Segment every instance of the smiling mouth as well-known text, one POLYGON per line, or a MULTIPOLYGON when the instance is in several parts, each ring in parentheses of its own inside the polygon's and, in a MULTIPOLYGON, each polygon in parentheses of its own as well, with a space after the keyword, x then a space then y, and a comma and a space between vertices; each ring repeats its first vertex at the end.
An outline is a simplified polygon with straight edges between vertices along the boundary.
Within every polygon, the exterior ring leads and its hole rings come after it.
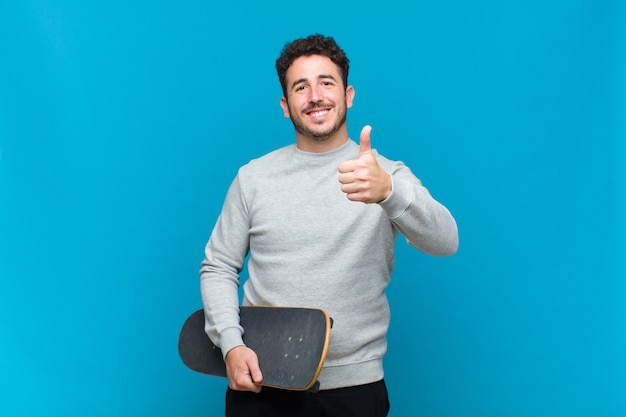
POLYGON ((322 119, 329 114, 333 106, 319 102, 317 103, 312 103, 303 111, 306 115, 314 119, 322 119))
POLYGON ((313 118, 321 118, 325 116, 329 113, 330 110, 326 109, 322 110, 317 110, 306 113, 313 118))

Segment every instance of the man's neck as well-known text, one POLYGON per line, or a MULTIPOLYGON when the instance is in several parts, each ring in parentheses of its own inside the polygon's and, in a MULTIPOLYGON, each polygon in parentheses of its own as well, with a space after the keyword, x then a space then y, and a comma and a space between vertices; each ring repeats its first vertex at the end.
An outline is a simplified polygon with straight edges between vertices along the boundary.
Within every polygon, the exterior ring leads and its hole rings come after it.
POLYGON ((296 147, 302 151, 313 153, 323 153, 330 152, 344 145, 348 140, 347 129, 342 129, 334 135, 326 139, 318 139, 303 135, 296 131, 296 147))

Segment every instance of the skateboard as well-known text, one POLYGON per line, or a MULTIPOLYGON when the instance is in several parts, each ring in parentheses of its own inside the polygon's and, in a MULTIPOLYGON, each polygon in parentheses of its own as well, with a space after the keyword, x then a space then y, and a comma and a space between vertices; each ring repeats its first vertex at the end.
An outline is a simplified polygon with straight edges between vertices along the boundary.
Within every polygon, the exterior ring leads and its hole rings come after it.
MULTIPOLYGON (((320 387, 317 378, 324 362, 329 345, 332 320, 325 310, 320 309, 297 307, 278 307, 240 306, 240 323, 244 330, 243 343, 257 354, 263 378, 261 385, 277 388, 300 391, 316 391, 320 387)), ((180 332, 178 346, 179 354, 184 364, 193 371, 213 376, 226 377, 226 369, 222 353, 210 340, 205 332, 205 318, 203 309, 199 309, 187 318, 180 332)))

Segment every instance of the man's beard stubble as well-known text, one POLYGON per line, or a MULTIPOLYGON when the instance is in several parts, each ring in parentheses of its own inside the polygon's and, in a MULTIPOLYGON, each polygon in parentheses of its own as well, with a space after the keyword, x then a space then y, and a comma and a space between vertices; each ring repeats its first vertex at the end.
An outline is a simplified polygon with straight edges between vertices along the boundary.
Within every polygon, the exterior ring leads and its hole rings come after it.
MULTIPOLYGON (((302 123, 301 119, 297 119, 292 116, 290 119, 292 122, 296 131, 302 135, 312 139, 316 141, 321 142, 328 140, 336 134, 346 122, 347 118, 347 112, 344 106, 343 112, 339 114, 339 117, 336 122, 332 125, 330 129, 324 132, 320 132, 314 131, 306 127, 304 123, 302 123)), ((317 108, 326 107, 336 108, 333 106, 324 106, 317 103, 312 104, 303 111, 308 112, 317 108)))

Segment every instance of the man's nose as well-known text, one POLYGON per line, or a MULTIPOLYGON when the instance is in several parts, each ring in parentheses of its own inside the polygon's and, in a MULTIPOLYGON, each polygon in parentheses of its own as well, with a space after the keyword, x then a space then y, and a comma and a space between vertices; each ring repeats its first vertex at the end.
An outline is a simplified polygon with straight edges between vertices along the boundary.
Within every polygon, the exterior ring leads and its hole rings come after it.
POLYGON ((323 96, 322 91, 319 86, 311 86, 310 91, 310 101, 313 102, 318 102, 322 100, 323 96))

